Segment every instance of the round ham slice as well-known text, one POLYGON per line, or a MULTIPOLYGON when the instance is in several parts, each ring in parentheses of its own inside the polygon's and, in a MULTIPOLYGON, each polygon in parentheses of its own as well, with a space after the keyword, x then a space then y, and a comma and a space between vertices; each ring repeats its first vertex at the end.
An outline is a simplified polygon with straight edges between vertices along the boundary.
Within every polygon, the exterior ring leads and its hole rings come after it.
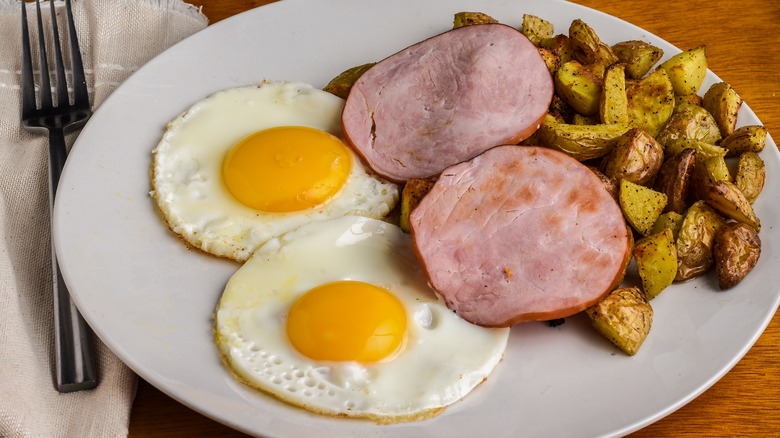
POLYGON ((498 146, 471 160, 446 169, 431 190, 411 213, 410 222, 414 244, 432 287, 445 301, 448 307, 470 322, 488 327, 507 327, 523 321, 548 320, 569 316, 594 304, 620 284, 629 261, 632 237, 619 207, 598 177, 588 168, 568 155, 551 149, 527 146, 498 146))
POLYGON ((548 109, 553 93, 553 83, 549 72, 536 47, 516 29, 502 24, 484 24, 461 27, 436 36, 409 47, 381 61, 361 75, 348 94, 342 116, 342 126, 346 139, 376 173, 392 181, 401 182, 411 178, 423 178, 438 174, 448 166, 470 159, 488 149, 501 144, 516 144, 530 135, 537 129, 548 109))

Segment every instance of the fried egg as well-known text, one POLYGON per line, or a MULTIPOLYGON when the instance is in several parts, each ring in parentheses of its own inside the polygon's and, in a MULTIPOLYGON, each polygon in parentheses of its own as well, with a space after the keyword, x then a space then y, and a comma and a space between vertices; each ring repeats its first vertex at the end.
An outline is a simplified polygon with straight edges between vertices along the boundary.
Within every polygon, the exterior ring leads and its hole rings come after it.
POLYGON ((344 103, 343 99, 303 83, 265 82, 260 85, 235 88, 218 92, 198 102, 170 123, 153 153, 151 193, 170 228, 190 244, 214 255, 245 261, 257 247, 273 237, 309 222, 351 214, 379 218, 386 216, 396 204, 399 196, 397 186, 369 175, 360 160, 341 140, 340 116, 344 103))
POLYGON ((367 217, 346 216, 329 220, 310 223, 267 242, 230 278, 219 301, 215 314, 215 340, 224 362, 239 380, 289 403, 326 415, 370 418, 382 424, 429 418, 465 396, 486 379, 502 358, 510 330, 506 328, 485 328, 468 323, 447 309, 428 286, 411 246, 411 238, 394 225, 367 217))

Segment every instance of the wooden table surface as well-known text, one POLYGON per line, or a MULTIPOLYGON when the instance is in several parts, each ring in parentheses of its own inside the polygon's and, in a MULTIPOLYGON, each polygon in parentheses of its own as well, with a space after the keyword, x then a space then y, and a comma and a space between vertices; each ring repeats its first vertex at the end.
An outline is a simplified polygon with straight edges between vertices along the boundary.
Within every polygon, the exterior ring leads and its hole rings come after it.
MULTIPOLYGON (((780 2, 773 0, 711 0, 707 2, 659 2, 644 0, 575 0, 574 2, 599 10, 632 23, 684 49, 706 44, 709 66, 725 81, 731 84, 756 113, 776 140, 780 142, 780 43, 780 2)), ((780 436, 780 313, 778 313, 754 346, 730 372, 703 394, 667 417, 635 433, 631 437, 674 437, 683 435, 720 437, 733 436, 780 436)), ((146 382, 141 380, 130 418, 129 437, 241 437, 245 436, 187 408, 163 394, 146 382)), ((213 23, 249 9, 270 3, 266 0, 189 0, 194 4, 203 7, 203 12, 213 23)))

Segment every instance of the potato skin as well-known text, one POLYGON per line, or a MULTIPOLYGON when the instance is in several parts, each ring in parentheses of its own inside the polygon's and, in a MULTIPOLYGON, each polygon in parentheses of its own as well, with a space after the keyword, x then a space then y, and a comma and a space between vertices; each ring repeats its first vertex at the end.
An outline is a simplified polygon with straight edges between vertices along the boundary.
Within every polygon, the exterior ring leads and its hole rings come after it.
POLYGON ((722 136, 725 137, 733 133, 736 128, 738 113, 743 101, 742 99, 730 85, 724 82, 719 82, 711 86, 702 98, 702 105, 706 110, 712 114, 719 127, 722 136))
POLYGON ((401 211, 399 221, 399 225, 402 230, 406 232, 410 232, 409 216, 411 212, 420 202, 427 193, 428 193, 435 183, 436 179, 434 176, 427 178, 411 178, 407 180, 401 194, 401 211))
POLYGON ((765 164, 756 152, 746 152, 740 155, 734 182, 737 187, 743 194, 749 203, 754 203, 764 187, 766 176, 765 164))
POLYGON ((663 50, 646 42, 634 40, 620 42, 612 46, 613 52, 621 63, 625 64, 625 71, 627 76, 632 79, 641 79, 663 56, 663 50))
POLYGON ((701 141, 687 138, 678 138, 665 143, 661 143, 665 146, 665 151, 668 156, 674 156, 686 149, 694 149, 697 153, 697 159, 701 160, 716 156, 720 156, 722 157, 726 155, 726 150, 719 146, 701 141))
POLYGON ((667 212, 671 211, 682 214, 686 208, 691 178, 695 167, 697 156, 696 150, 688 148, 664 162, 659 171, 654 184, 654 189, 667 195, 668 201, 664 211, 667 212))
POLYGON ((730 223, 723 227, 716 235, 713 250, 719 284, 720 289, 728 289, 740 282, 757 264, 761 251, 761 243, 758 233, 751 227, 741 223, 730 223))
POLYGON ((528 14, 523 14, 523 21, 521 27, 521 31, 536 47, 540 46, 541 42, 552 37, 554 33, 554 28, 553 24, 537 16, 528 14))
POLYGON ((683 220, 676 242, 678 257, 678 268, 675 280, 682 281, 705 273, 711 269, 714 263, 712 251, 715 235, 727 222, 714 210, 702 201, 696 201, 688 210, 683 220))
POLYGON ((595 305, 587 309, 586 312, 596 330, 628 355, 635 355, 645 340, 651 328, 653 319, 653 309, 642 292, 637 287, 629 287, 616 289, 595 305))
POLYGON ((574 50, 572 46, 570 38, 567 35, 559 34, 549 38, 545 39, 540 42, 539 46, 553 51, 560 59, 561 64, 565 63, 574 59, 574 50))
POLYGON ((761 229, 760 220, 756 215, 751 205, 738 188, 732 182, 724 180, 712 181, 699 190, 700 196, 704 201, 723 216, 748 225, 758 231, 761 229))
POLYGON ((702 107, 687 103, 689 104, 683 104, 675 108, 667 123, 661 131, 656 137, 659 142, 665 146, 672 141, 680 139, 686 139, 695 140, 710 144, 716 144, 722 139, 719 128, 716 121, 710 113, 702 107))
POLYGON ((453 28, 457 28, 465 26, 473 25, 497 23, 499 21, 486 14, 479 12, 467 12, 465 11, 454 14, 453 24, 453 28))
POLYGON ((640 185, 648 185, 653 181, 662 165, 664 157, 663 147, 651 136, 641 128, 633 128, 618 139, 614 149, 605 157, 604 174, 617 180, 625 179, 640 185))
POLYGON ((581 20, 575 18, 570 25, 569 30, 569 35, 574 51, 575 58, 586 64, 597 77, 603 77, 605 69, 619 60, 612 51, 611 47, 602 42, 602 41, 595 31, 588 24, 581 20))
POLYGON ((765 145, 767 135, 767 131, 765 127, 760 125, 748 125, 737 129, 730 135, 723 139, 720 146, 726 150, 726 156, 729 157, 737 156, 745 152, 758 152, 762 151, 765 145))
POLYGON ((376 63, 368 63, 362 65, 356 66, 344 71, 331 80, 323 89, 325 91, 335 95, 344 99, 346 99, 353 85, 361 75, 376 63))
POLYGON ((561 123, 549 113, 545 118, 541 126, 536 132, 536 137, 543 146, 556 149, 568 154, 578 160, 583 161, 602 157, 610 152, 614 147, 618 138, 629 129, 623 125, 576 125, 561 123))

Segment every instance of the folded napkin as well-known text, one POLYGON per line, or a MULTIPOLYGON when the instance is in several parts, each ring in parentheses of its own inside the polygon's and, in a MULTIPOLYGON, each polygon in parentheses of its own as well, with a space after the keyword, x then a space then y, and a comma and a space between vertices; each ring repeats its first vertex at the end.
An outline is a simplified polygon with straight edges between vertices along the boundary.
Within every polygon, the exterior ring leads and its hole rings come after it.
MULTIPOLYGON (((136 388, 136 377, 96 336, 93 342, 97 350, 99 384, 97 389, 66 394, 57 393, 54 384, 53 302, 51 293, 50 230, 48 209, 47 138, 26 132, 20 125, 20 6, 19 0, 0 0, 0 437, 111 437, 127 435, 130 411, 136 388)), ((198 9, 179 0, 71 0, 83 56, 90 95, 95 109, 124 80, 140 66, 171 45, 205 27, 208 22, 198 9)), ((66 28, 64 2, 56 1, 60 33, 66 28)), ((31 33, 36 29, 33 3, 27 6, 31 33)), ((45 2, 43 12, 45 24, 49 25, 49 5, 45 2)), ((66 139, 71 146, 76 136, 73 132, 66 139)))

